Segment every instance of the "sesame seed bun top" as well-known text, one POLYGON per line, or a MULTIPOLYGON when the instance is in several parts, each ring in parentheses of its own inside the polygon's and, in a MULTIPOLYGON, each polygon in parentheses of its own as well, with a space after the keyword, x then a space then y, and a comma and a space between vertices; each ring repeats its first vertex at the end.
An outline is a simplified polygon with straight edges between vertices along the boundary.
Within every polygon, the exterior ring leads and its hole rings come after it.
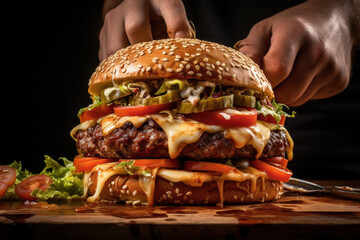
POLYGON ((96 70, 92 75, 89 82, 89 93, 95 96, 99 95, 104 88, 112 86, 125 80, 139 80, 171 78, 184 79, 193 79, 216 82, 223 85, 245 87, 260 92, 261 95, 271 100, 274 96, 271 85, 266 78, 263 72, 256 63, 238 51, 234 49, 215 43, 196 39, 166 39, 140 43, 119 50, 99 64, 96 70))

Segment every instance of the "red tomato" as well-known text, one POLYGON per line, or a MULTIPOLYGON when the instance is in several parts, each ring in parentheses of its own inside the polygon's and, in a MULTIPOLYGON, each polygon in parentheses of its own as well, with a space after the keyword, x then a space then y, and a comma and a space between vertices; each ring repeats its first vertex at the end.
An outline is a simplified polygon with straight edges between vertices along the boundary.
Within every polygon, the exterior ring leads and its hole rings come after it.
POLYGON ((171 168, 180 168, 180 161, 176 159, 120 159, 119 162, 129 161, 133 160, 135 161, 134 164, 135 167, 147 167, 152 168, 156 167, 171 168))
POLYGON ((250 162, 251 165, 256 168, 262 170, 267 173, 268 176, 276 180, 284 182, 288 182, 293 173, 288 169, 281 169, 266 163, 260 160, 256 160, 250 162))
POLYGON ((168 103, 162 104, 143 106, 144 105, 132 106, 121 106, 119 105, 114 107, 114 111, 116 115, 120 117, 129 116, 141 116, 158 113, 164 110, 167 110, 172 108, 176 105, 173 101, 172 103, 168 103))
MULTIPOLYGON (((264 116, 263 114, 259 114, 258 116, 258 120, 264 121, 270 123, 278 124, 276 120, 273 116, 269 115, 264 116)), ((281 116, 281 118, 279 122, 280 125, 284 125, 285 123, 286 118, 283 114, 283 116, 281 116)))
POLYGON ((273 158, 263 159, 261 160, 267 163, 269 163, 269 164, 282 169, 286 169, 288 164, 288 160, 282 157, 271 157, 273 158))
POLYGON ((0 182, 0 198, 5 195, 7 188, 7 184, 6 184, 2 182, 0 182))
POLYGON ((110 114, 114 112, 113 107, 112 105, 109 106, 104 104, 99 106, 98 106, 90 110, 88 110, 84 112, 79 116, 80 120, 81 123, 85 122, 89 120, 97 119, 103 116, 110 114))
POLYGON ((75 158, 74 161, 74 165, 76 169, 77 172, 82 172, 91 170, 96 166, 100 164, 104 164, 106 163, 118 161, 115 159, 110 159, 91 157, 84 157, 82 158, 75 158))
POLYGON ((0 182, 1 182, 5 183, 8 187, 12 186, 15 182, 16 178, 16 170, 13 168, 8 166, 0 165, 0 182))
POLYGON ((247 108, 241 109, 239 108, 238 110, 232 109, 227 109, 208 111, 198 113, 194 113, 188 114, 189 117, 199 122, 204 123, 208 125, 216 125, 221 126, 226 128, 237 127, 249 127, 255 125, 257 121, 257 113, 256 109, 247 108))
POLYGON ((237 172, 238 170, 235 168, 224 164, 211 162, 193 161, 185 161, 184 164, 184 168, 185 170, 194 171, 211 171, 225 173, 237 172))
POLYGON ((15 189, 15 193, 22 199, 32 201, 36 200, 36 197, 32 197, 31 194, 35 189, 39 189, 45 191, 52 182, 52 180, 49 176, 45 175, 36 175, 29 177, 24 180, 17 185, 16 185, 15 189))

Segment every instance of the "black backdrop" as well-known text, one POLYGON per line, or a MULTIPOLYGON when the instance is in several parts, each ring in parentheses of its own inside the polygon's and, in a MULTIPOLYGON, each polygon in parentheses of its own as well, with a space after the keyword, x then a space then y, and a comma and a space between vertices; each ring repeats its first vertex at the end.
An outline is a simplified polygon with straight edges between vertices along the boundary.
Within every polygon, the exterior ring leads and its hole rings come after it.
MULTIPOLYGON (((69 135, 70 130, 78 124, 77 111, 90 103, 87 87, 88 80, 99 62, 97 57, 98 45, 98 37, 101 21, 101 9, 102 1, 49 1, 45 4, 32 2, 15 2, 3 7, 2 22, 2 61, 2 99, 1 164, 7 164, 15 160, 21 161, 27 169, 38 173, 44 166, 43 159, 44 153, 56 158, 64 156, 70 159, 76 154, 75 143, 69 135)), ((298 113, 296 118, 287 120, 286 125, 295 142, 294 161, 289 165, 296 177, 332 179, 359 179, 360 169, 360 160, 357 153, 360 143, 359 136, 360 104, 358 94, 360 87, 360 56, 359 51, 354 56, 352 77, 349 87, 343 92, 329 99, 311 101, 300 107, 292 108, 298 113)), ((253 24, 282 10, 300 1, 274 1, 261 7, 257 1, 232 1, 210 1, 202 0, 194 1, 186 0, 185 4, 189 18, 195 23, 198 38, 232 46, 236 41, 245 37, 253 24)))

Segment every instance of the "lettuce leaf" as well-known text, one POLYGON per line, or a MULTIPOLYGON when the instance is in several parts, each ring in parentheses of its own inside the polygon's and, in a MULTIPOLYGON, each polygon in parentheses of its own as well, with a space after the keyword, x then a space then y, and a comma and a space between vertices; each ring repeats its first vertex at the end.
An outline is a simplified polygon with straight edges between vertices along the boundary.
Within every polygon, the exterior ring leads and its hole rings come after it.
POLYGON ((58 158, 63 161, 63 166, 49 156, 45 155, 45 160, 46 167, 39 174, 44 174, 49 176, 53 181, 45 191, 37 189, 33 191, 31 195, 38 198, 38 200, 68 200, 82 198, 83 192, 83 173, 76 173, 75 168, 72 162, 65 158, 58 158))
MULTIPOLYGON (((82 198, 83 194, 83 173, 76 173, 74 165, 73 167, 73 162, 65 158, 60 158, 57 160, 61 160, 63 164, 61 164, 47 155, 45 155, 45 168, 38 174, 48 175, 53 181, 45 191, 37 189, 32 192, 31 195, 38 198, 38 200, 67 200, 78 199, 82 198)), ((14 185, 8 188, 5 194, 1 199, 16 199, 20 198, 15 194, 15 186, 25 179, 35 174, 32 173, 27 170, 23 170, 21 162, 14 161, 10 166, 16 169, 17 175, 16 180, 14 185)))
POLYGON ((258 114, 261 114, 265 116, 268 115, 272 115, 279 125, 280 119, 281 121, 281 116, 285 116, 287 117, 294 118, 296 113, 295 111, 291 111, 293 112, 290 114, 286 113, 284 110, 283 111, 284 107, 288 109, 290 108, 286 105, 281 103, 277 103, 273 100, 271 103, 271 104, 273 107, 266 105, 265 106, 263 105, 258 101, 256 103, 256 108, 258 112, 258 114))

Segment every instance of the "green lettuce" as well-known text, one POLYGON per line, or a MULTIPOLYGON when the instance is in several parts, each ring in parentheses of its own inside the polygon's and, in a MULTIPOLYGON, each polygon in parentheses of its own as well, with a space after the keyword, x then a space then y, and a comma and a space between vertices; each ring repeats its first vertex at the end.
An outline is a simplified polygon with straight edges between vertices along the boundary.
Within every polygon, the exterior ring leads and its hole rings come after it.
POLYGON ((258 114, 261 114, 265 116, 267 115, 271 115, 277 121, 278 125, 281 119, 281 116, 285 116, 287 117, 294 118, 296 113, 295 111, 291 111, 293 112, 290 114, 286 113, 284 110, 283 111, 284 107, 288 109, 290 108, 286 105, 281 103, 277 103, 273 100, 271 104, 273 107, 273 108, 269 106, 265 105, 266 106, 262 105, 261 104, 258 100, 256 103, 256 108, 258 112, 258 114))
MULTIPOLYGON (((40 200, 67 200, 78 199, 82 198, 83 194, 83 173, 77 173, 73 164, 73 162, 65 158, 60 158, 56 161, 49 156, 45 154, 45 168, 38 174, 47 175, 52 179, 52 182, 46 190, 44 191, 37 189, 32 192, 30 196, 36 197, 40 200), (58 161, 62 161, 62 165, 58 161)), ((7 189, 5 196, 1 199, 19 199, 15 193, 15 186, 28 177, 36 175, 26 170, 27 169, 23 170, 22 167, 21 162, 14 161, 10 166, 16 169, 17 175, 16 180, 14 185, 7 189)))

